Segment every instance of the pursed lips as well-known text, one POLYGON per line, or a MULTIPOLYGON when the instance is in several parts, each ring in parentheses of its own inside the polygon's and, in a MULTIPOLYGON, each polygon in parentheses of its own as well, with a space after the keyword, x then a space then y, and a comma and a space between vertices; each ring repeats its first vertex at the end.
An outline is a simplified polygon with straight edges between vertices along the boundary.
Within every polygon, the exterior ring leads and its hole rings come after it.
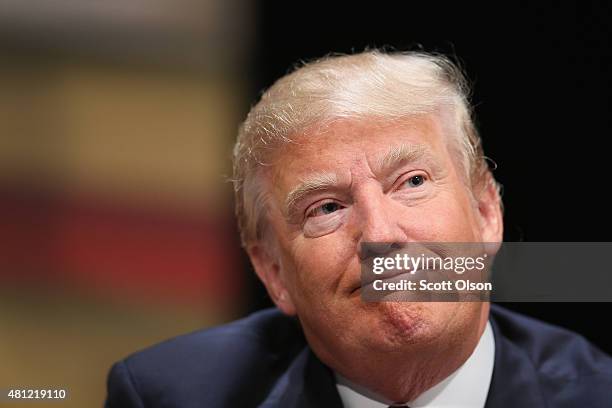
POLYGON ((402 275, 406 275, 405 278, 410 280, 423 279, 428 272, 435 271, 431 269, 418 269, 415 271, 411 271, 403 269, 394 269, 390 270, 387 270, 381 274, 375 274, 370 271, 364 278, 363 273, 358 282, 354 286, 350 294, 352 294, 365 288, 373 284, 375 280, 387 281, 398 278, 402 275))
POLYGON ((428 272, 432 270, 426 269, 418 269, 415 271, 410 271, 402 269, 396 269, 392 270, 388 270, 379 275, 373 273, 369 273, 365 279, 361 278, 358 286, 353 291, 359 290, 372 284, 375 280, 387 281, 391 280, 400 276, 401 275, 406 275, 406 279, 416 279, 417 277, 422 278, 423 274, 428 272))
POLYGON ((360 261, 360 276, 354 283, 351 288, 351 294, 352 294, 372 284, 377 280, 387 281, 396 278, 400 275, 406 275, 406 279, 414 279, 426 277, 429 272, 442 272, 435 268, 433 269, 424 267, 425 265, 419 264, 415 270, 402 268, 385 269, 382 273, 378 274, 373 272, 374 259, 378 257, 395 259, 398 255, 402 257, 407 255, 413 258, 419 258, 425 256, 429 258, 440 258, 444 256, 432 248, 421 245, 419 245, 417 250, 415 246, 408 250, 404 247, 375 256, 370 256, 366 259, 360 261))

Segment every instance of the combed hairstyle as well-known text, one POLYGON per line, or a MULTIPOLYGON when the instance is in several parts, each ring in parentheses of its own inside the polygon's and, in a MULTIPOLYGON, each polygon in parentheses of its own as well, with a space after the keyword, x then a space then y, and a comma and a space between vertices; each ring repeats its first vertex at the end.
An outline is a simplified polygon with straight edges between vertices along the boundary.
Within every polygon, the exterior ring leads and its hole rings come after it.
POLYGON ((389 53, 376 50, 369 50, 355 55, 332 55, 303 65, 274 83, 261 97, 258 103, 254 105, 241 125, 233 152, 233 178, 236 212, 242 243, 245 247, 261 239, 265 228, 266 193, 259 177, 262 169, 268 166, 279 148, 316 129, 321 130, 338 119, 378 119, 386 121, 400 120, 416 115, 445 111, 450 114, 456 134, 452 142, 459 154, 460 161, 473 192, 475 187, 495 182, 488 168, 483 152, 480 137, 474 124, 469 100, 470 92, 466 78, 459 67, 445 56, 421 52, 399 52, 389 53))

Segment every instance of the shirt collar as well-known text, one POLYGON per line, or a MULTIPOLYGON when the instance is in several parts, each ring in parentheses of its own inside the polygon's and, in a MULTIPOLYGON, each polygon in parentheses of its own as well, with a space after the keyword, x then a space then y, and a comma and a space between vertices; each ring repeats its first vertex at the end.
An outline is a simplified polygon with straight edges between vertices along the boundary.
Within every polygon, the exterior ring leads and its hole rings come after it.
MULTIPOLYGON (((495 342, 491 326, 488 321, 485 329, 475 349, 468 359, 454 372, 441 382, 426 391, 413 400, 406 403, 410 408, 430 408, 447 407, 484 408, 493 372, 495 349, 495 342)), ((389 404, 384 402, 366 390, 355 385, 336 373, 336 386, 344 407, 349 408, 387 408, 389 404)))

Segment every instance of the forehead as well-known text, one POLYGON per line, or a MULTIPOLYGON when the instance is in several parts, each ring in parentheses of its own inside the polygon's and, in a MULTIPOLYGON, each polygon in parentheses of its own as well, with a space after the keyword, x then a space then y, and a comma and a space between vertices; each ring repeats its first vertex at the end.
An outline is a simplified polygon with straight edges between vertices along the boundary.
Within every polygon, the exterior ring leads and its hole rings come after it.
POLYGON ((430 155, 443 156, 448 152, 446 146, 449 139, 450 127, 437 115, 429 114, 416 116, 398 121, 364 120, 338 120, 321 130, 307 133, 296 137, 294 142, 283 147, 275 160, 274 173, 277 178, 290 173, 294 175, 298 173, 322 170, 331 170, 349 166, 356 161, 365 160, 372 164, 383 157, 392 147, 407 146, 414 146, 425 147, 430 155))

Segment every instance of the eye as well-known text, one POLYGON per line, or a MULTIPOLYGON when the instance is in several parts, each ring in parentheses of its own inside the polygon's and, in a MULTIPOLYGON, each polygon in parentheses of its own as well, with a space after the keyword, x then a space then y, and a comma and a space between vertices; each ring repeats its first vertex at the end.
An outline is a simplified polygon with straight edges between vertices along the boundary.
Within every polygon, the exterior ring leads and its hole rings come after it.
POLYGON ((339 210, 343 207, 339 203, 333 202, 329 202, 318 205, 307 212, 307 217, 315 217, 330 214, 339 210))
POLYGON ((425 181, 425 176, 421 175, 414 175, 407 179, 403 184, 407 186, 413 188, 421 186, 425 181))

